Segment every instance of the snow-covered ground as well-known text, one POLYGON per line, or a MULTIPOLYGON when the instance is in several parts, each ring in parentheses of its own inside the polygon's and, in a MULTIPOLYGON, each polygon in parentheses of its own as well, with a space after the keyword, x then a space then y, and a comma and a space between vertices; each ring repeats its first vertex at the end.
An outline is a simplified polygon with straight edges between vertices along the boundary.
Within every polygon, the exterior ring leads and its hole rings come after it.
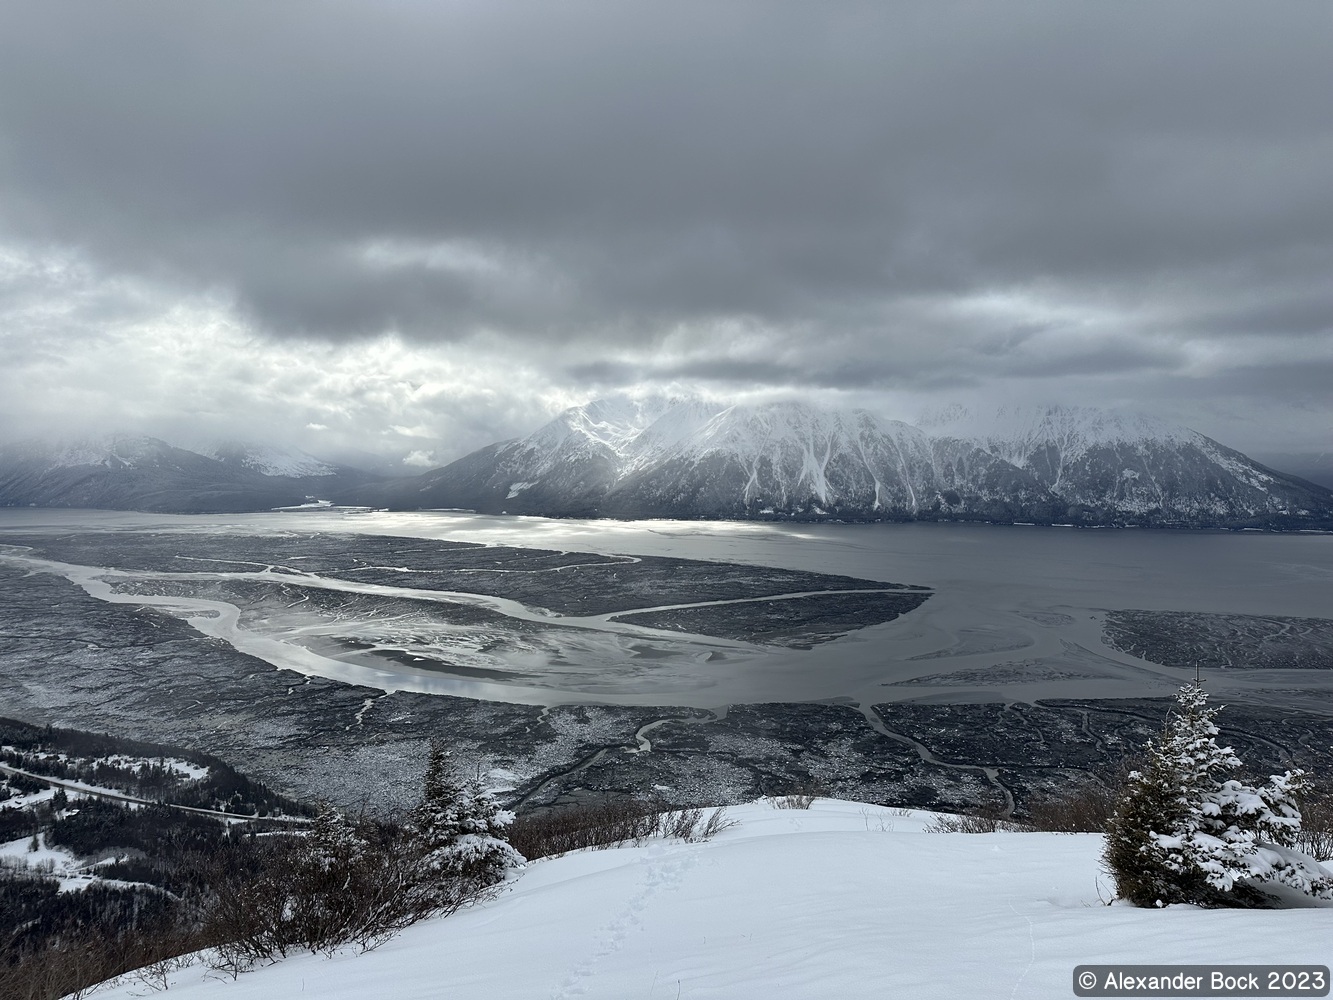
POLYGON ((0 844, 0 866, 20 870, 27 870, 59 879, 61 891, 75 891, 85 888, 98 880, 94 872, 85 869, 73 853, 63 848, 49 845, 44 833, 37 835, 37 850, 31 850, 32 838, 27 837, 0 844))
POLYGON ((21 870, 25 869, 57 879, 60 892, 80 891, 95 884, 104 886, 121 887, 144 884, 105 878, 98 874, 98 869, 113 858, 90 864, 83 863, 76 855, 64 848, 47 844, 45 833, 39 833, 37 851, 31 849, 31 837, 23 838, 0 845, 0 866, 21 870))
POLYGON ((56 790, 52 787, 48 787, 39 791, 11 796, 0 801, 0 809, 20 809, 52 799, 56 790))
POLYGON ((62 848, 48 846, 44 834, 38 834, 37 850, 31 850, 32 836, 21 838, 0 845, 0 864, 18 868, 29 868, 52 871, 63 874, 77 864, 77 858, 70 852, 62 848))
MULTIPOLYGON (((1158 910, 1102 905, 1111 892, 1099 867, 1101 836, 1009 833, 979 835, 924 833, 931 814, 821 799, 809 810, 779 810, 764 801, 728 810, 738 824, 704 845, 654 841, 638 847, 580 853, 530 864, 499 898, 444 919, 421 923, 368 955, 297 956, 230 980, 196 965, 173 974, 169 995, 178 999, 257 1000, 305 995, 328 1000, 423 1000, 440 997, 529 998, 714 998, 720 1000, 865 997, 954 998, 1069 997, 1074 966, 1084 963, 1333 964, 1333 908, 1274 911, 1211 911, 1179 906, 1158 910)), ((96 994, 109 999, 141 996, 144 986, 131 978, 96 994)))
MULTIPOLYGON (((163 768, 190 780, 199 780, 208 776, 209 768, 183 759, 171 757, 139 757, 122 754, 113 754, 92 758, 76 757, 63 752, 53 751, 30 752, 33 759, 43 761, 56 761, 81 765, 95 765, 102 763, 116 767, 134 770, 156 767, 163 768)), ((2 745, 0 751, 16 752, 17 748, 10 745, 2 745)))

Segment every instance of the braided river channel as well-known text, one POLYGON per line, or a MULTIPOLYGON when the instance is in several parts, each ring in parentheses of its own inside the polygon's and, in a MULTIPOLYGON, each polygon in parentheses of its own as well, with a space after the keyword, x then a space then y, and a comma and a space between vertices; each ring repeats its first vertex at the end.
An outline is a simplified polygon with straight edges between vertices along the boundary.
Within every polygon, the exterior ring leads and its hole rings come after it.
MULTIPOLYGON (((1333 535, 940 524, 803 524, 735 522, 557 520, 447 512, 392 513, 331 509, 264 514, 181 516, 92 511, 0 510, 0 564, 64 576, 100 600, 155 607, 276 666, 375 688, 457 695, 508 703, 714 706, 750 702, 977 702, 1163 696, 1194 674, 1182 656, 1147 658, 1108 639, 1108 617, 1128 612, 1162 615, 1163 642, 1181 614, 1277 634, 1293 628, 1288 619, 1319 621, 1333 617, 1333 535), (366 566, 399 574, 396 584, 303 568, 299 557, 253 558, 265 539, 308 539, 327 550, 368 538, 403 538, 554 551, 558 565, 484 572, 537 574, 557 597, 584 571, 610 575, 647 557, 729 563, 856 578, 856 586, 826 587, 818 594, 890 597, 929 588, 926 600, 889 621, 829 632, 814 642, 785 644, 653 624, 652 614, 683 610, 744 614, 754 597, 709 596, 586 614, 548 608, 554 603, 415 583, 413 566, 366 566), (173 552, 171 566, 140 567, 132 550, 148 534, 173 552), (79 559, 80 538, 98 539, 97 560, 79 559), (243 556, 218 556, 218 536, 234 539, 243 556), (42 539, 69 538, 58 557, 43 549, 42 539), (119 541, 125 558, 106 559, 119 541), (194 543, 210 538, 206 555, 194 543)), ((1333 656, 1317 627, 1306 626, 1314 656, 1304 670, 1233 661, 1210 680, 1214 694, 1322 712, 1333 710, 1333 656)), ((762 602, 804 600, 810 592, 768 593, 762 602)))

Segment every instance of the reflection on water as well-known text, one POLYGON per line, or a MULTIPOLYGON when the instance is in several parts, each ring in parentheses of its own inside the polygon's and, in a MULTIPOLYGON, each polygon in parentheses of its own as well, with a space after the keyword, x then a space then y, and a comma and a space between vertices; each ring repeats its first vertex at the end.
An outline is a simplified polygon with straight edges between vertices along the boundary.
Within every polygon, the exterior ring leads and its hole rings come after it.
MULTIPOLYGON (((103 577, 94 567, 61 570, 101 599, 160 606, 244 651, 284 667, 372 686, 541 704, 569 701, 714 706, 736 702, 850 699, 866 703, 903 699, 974 700, 1161 695, 1178 685, 1188 671, 1153 665, 1111 649, 1100 640, 1104 611, 1124 608, 1323 617, 1333 608, 1333 535, 1065 529, 945 524, 869 525, 784 525, 763 523, 555 520, 446 513, 352 513, 335 510, 250 515, 176 516, 108 512, 0 511, 0 541, 22 542, 14 532, 150 530, 181 533, 184 552, 191 533, 355 532, 629 555, 657 555, 738 562, 932 586, 937 592, 926 604, 893 622, 864 629, 806 651, 647 629, 604 617, 564 619, 496 597, 441 595, 437 599, 478 601, 516 627, 450 627, 428 620, 392 624, 366 616, 324 630, 297 608, 259 620, 222 599, 162 593, 160 579, 103 577), (518 629, 537 617, 546 627, 518 629)), ((422 596, 412 590, 293 575, 290 582, 380 597, 422 596)), ((1304 671, 1281 679, 1291 698, 1328 698, 1331 671, 1304 671)), ((194 580, 236 579, 244 569, 274 585, 284 581, 255 567, 201 567, 194 580)), ((1238 673, 1215 680, 1218 694, 1272 683, 1238 673)))

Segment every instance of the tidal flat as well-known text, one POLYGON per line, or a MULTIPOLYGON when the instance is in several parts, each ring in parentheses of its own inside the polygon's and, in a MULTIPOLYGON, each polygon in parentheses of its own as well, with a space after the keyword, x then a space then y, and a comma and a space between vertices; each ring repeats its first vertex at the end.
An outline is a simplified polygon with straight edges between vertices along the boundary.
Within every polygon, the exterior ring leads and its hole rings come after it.
POLYGON ((53 511, 0 511, 0 696, 8 716, 190 746, 226 757, 282 789, 351 804, 410 798, 428 738, 445 738, 461 767, 481 769, 511 802, 535 807, 585 795, 655 794, 671 802, 736 801, 804 786, 874 801, 958 809, 990 802, 1009 808, 1075 783, 1100 780, 1159 727, 1171 693, 1198 669, 1221 704, 1223 731, 1257 770, 1298 764, 1333 775, 1333 645, 1333 536, 1072 530, 953 525, 824 525, 571 521, 432 513, 397 515, 336 511, 206 518, 53 511))

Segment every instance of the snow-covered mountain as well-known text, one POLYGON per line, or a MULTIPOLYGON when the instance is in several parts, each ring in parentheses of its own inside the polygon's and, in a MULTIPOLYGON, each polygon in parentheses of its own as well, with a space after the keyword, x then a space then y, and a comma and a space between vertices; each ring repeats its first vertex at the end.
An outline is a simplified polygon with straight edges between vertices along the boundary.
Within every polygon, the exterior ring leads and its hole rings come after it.
POLYGON ((525 438, 496 443, 422 476, 375 483, 365 474, 288 448, 214 441, 185 450, 154 438, 122 434, 65 442, 32 441, 0 447, 0 506, 85 507, 180 512, 261 510, 304 503, 311 496, 401 509, 464 508, 493 513, 610 517, 928 519, 1191 526, 1333 527, 1333 491, 1266 467, 1194 431, 1138 415, 1075 407, 1014 407, 982 413, 955 406, 911 425, 862 410, 821 408, 798 401, 732 404, 691 397, 629 397, 622 394, 569 409, 525 438))
POLYGON ((946 418, 922 421, 941 445, 953 442, 979 447, 1009 464, 1032 474, 1049 492, 1079 514, 1088 510, 1141 523, 1225 524, 1258 520, 1271 523, 1302 519, 1327 520, 1333 507, 1333 493, 1296 477, 1277 472, 1197 432, 1146 416, 1080 407, 1011 407, 980 415, 956 407, 946 418))
POLYGON ((948 518, 1052 523, 1211 526, 1333 524, 1333 492, 1267 468, 1194 431, 1142 416, 1077 407, 1016 407, 978 414, 957 406, 914 425, 880 418, 865 410, 830 410, 795 401, 729 405, 692 398, 609 398, 569 409, 527 437, 489 446, 439 470, 361 495, 370 502, 410 508, 470 508, 485 512, 632 517, 948 518))
POLYGON ((112 434, 101 437, 67 441, 32 440, 0 446, 0 506, 20 506, 131 509, 170 512, 223 512, 260 510, 303 503, 312 496, 324 496, 363 481, 365 477, 354 470, 333 466, 300 452, 237 444, 206 447, 203 453, 173 446, 159 439, 140 435, 112 434))
POLYGON ((341 468, 297 449, 243 442, 226 441, 205 443, 189 449, 206 457, 253 471, 265 476, 295 478, 314 478, 338 475, 341 468))

